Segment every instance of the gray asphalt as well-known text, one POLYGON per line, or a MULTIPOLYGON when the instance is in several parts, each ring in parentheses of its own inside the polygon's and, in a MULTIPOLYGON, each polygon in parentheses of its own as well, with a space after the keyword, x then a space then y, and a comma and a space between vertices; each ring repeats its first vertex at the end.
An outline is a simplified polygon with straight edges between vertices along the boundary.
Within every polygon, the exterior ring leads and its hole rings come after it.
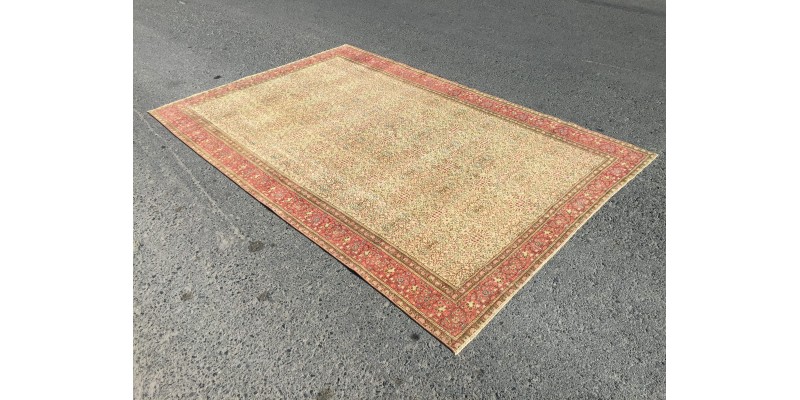
POLYGON ((420 398, 648 399, 665 397, 665 3, 603 0, 459 3, 398 1, 380 5, 373 1, 277 2, 188 0, 134 0, 134 108, 133 112, 134 184, 134 398, 309 398, 313 399, 420 398), (353 273, 284 222, 179 141, 145 112, 160 105, 343 44, 348 43, 497 96, 545 112, 657 152, 660 157, 596 214, 458 357, 353 273))

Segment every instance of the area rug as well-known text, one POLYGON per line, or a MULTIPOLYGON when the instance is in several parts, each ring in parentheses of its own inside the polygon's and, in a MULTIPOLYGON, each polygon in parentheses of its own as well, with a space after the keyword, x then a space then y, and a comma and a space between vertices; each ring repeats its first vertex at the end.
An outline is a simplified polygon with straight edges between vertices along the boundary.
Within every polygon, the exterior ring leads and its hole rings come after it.
POLYGON ((149 112, 186 144, 291 225, 349 267, 454 352, 460 352, 531 277, 598 208, 651 161, 655 154, 578 126, 477 91, 346 44, 312 56, 157 108, 149 112))

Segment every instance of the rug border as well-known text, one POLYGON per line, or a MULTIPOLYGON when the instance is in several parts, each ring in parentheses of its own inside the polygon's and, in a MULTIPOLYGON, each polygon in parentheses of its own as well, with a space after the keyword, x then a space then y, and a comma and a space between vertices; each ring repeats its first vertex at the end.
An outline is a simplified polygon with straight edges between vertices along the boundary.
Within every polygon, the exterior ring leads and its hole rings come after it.
POLYGON ((501 99, 406 65, 357 48, 349 45, 343 45, 273 69, 245 77, 230 83, 173 102, 149 111, 152 116, 207 161, 222 172, 260 202, 266 205, 287 222, 358 274, 440 341, 457 354, 480 333, 508 302, 535 274, 606 202, 656 158, 655 154, 628 143, 607 136, 511 102, 501 99), (623 177, 612 185, 558 235, 541 255, 531 261, 530 265, 522 270, 515 280, 505 288, 456 336, 451 335, 434 320, 418 310, 408 310, 409 306, 413 307, 405 298, 355 260, 345 254, 333 244, 327 241, 311 228, 307 227, 293 215, 271 200, 213 155, 208 153, 198 144, 193 142, 173 121, 161 114, 161 111, 179 104, 189 103, 211 92, 229 92, 237 89, 237 85, 248 82, 277 70, 285 69, 324 55, 329 55, 342 50, 359 52, 384 61, 396 66, 439 80, 477 95, 562 125, 569 126, 584 133, 607 140, 644 155, 641 161, 623 177), (426 323, 433 323, 450 339, 446 340, 430 328, 426 323))

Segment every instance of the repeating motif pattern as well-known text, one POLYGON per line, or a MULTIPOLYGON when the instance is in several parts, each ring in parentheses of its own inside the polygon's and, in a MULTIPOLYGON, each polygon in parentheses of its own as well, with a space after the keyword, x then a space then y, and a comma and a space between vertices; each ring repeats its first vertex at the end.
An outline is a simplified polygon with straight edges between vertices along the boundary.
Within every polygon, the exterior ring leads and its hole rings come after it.
POLYGON ((631 145, 490 96, 353 47, 345 45, 278 68, 245 78, 224 86, 151 110, 152 115, 189 146, 277 214, 357 273, 457 354, 547 260, 604 202, 651 161, 656 155, 631 145), (596 153, 608 156, 610 161, 577 191, 572 192, 538 224, 508 247, 506 251, 458 288, 449 287, 434 275, 415 265, 399 251, 387 246, 363 227, 331 210, 277 173, 262 166, 189 111, 186 107, 287 74, 333 57, 341 57, 397 77, 418 86, 509 120, 515 121, 596 153))

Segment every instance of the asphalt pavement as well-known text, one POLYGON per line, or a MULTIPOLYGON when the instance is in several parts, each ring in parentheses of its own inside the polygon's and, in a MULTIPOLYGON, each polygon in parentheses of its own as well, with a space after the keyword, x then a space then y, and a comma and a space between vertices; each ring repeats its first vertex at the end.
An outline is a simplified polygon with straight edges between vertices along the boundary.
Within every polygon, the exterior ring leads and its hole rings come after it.
POLYGON ((134 0, 133 202, 134 398, 297 398, 326 399, 395 398, 656 399, 665 397, 665 162, 665 5, 663 1, 411 2, 340 1, 326 2, 284 1, 134 0), (203 160, 147 114, 148 110, 204 90, 335 47, 347 43, 502 98, 581 125, 658 153, 659 157, 600 210, 507 305, 469 346, 456 356, 370 286, 203 160))

